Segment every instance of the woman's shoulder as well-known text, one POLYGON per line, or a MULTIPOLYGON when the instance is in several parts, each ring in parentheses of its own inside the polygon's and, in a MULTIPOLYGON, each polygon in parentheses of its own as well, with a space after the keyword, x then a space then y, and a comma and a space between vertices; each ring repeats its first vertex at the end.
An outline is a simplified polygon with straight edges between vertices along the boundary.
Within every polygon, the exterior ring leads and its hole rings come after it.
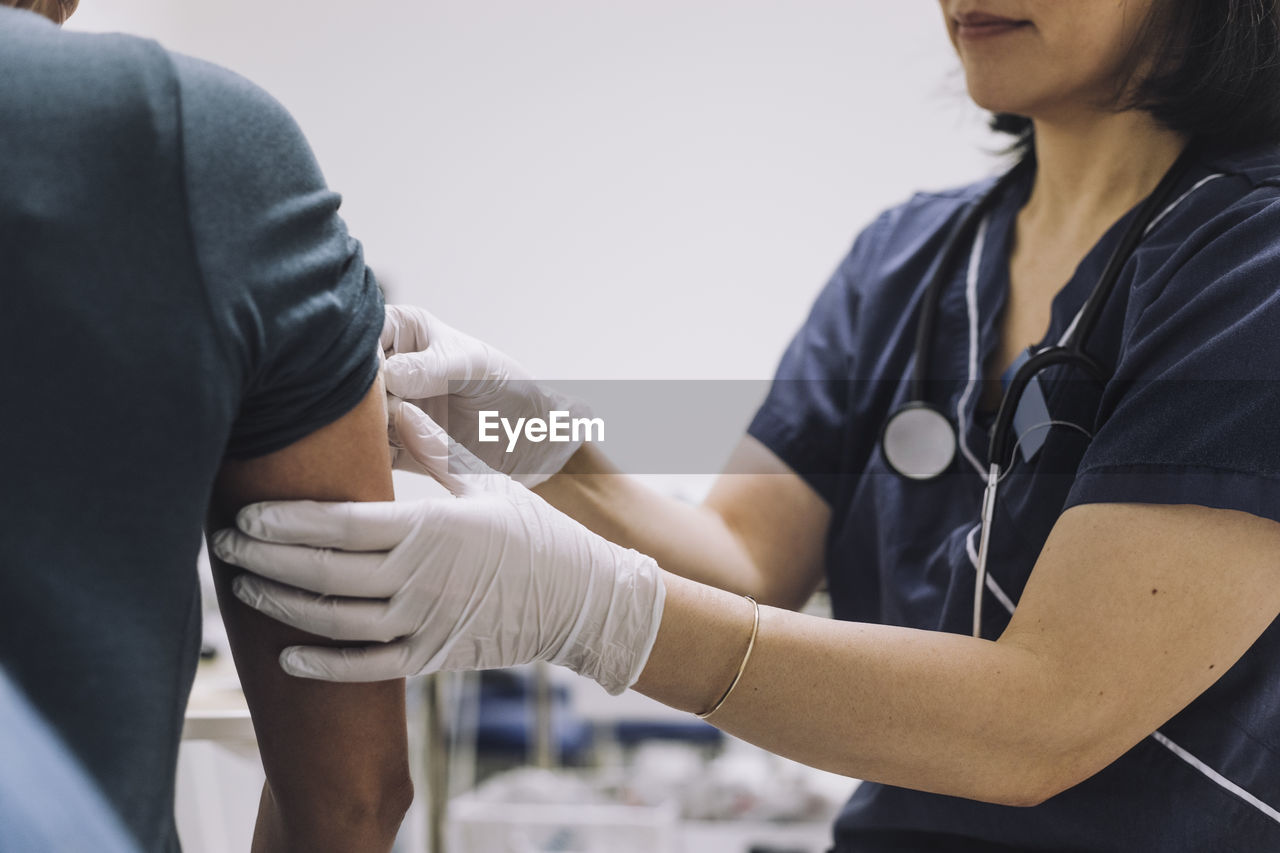
POLYGON ((1199 247, 1213 245, 1221 251, 1221 237, 1227 233, 1239 234, 1246 230, 1257 232, 1254 237, 1269 247, 1280 245, 1280 143, 1208 150, 1200 155, 1200 174, 1183 196, 1174 202, 1175 209, 1167 224, 1161 223, 1164 241, 1178 247, 1183 255, 1199 247))
POLYGON ((1269 144, 1244 147, 1209 149, 1200 154, 1198 171, 1191 184, 1160 217, 1140 253, 1164 257, 1178 265, 1207 250, 1227 264, 1230 258, 1240 262, 1263 251, 1272 254, 1280 250, 1280 145, 1269 144))
POLYGON ((997 181, 997 177, 989 177, 963 185, 937 190, 918 190, 905 200, 882 211, 873 225, 882 229, 916 235, 936 232, 952 222, 960 213, 985 196, 997 181))
POLYGON ((1280 143, 1267 143, 1245 147, 1219 147, 1206 150, 1200 157, 1209 174, 1238 177, 1247 183, 1250 188, 1280 187, 1280 143))
POLYGON ((861 282, 861 289, 875 289, 880 282, 905 271, 913 280, 918 278, 936 255, 957 223, 968 209, 990 191, 998 178, 990 177, 964 185, 946 189, 917 191, 901 202, 882 210, 858 235, 844 262, 844 268, 858 271, 854 279, 861 282))
MULTIPOLYGON (((1275 338, 1272 333, 1280 304, 1275 298, 1275 283, 1280 277, 1280 146, 1259 146, 1207 152, 1201 156, 1201 167, 1191 186, 1163 213, 1134 254, 1135 279, 1130 290, 1129 322, 1155 326, 1177 315, 1190 325, 1210 328, 1198 338, 1208 340, 1222 330, 1266 325, 1268 342, 1275 338)), ((1182 336, 1184 346, 1198 336, 1189 331, 1182 336)))

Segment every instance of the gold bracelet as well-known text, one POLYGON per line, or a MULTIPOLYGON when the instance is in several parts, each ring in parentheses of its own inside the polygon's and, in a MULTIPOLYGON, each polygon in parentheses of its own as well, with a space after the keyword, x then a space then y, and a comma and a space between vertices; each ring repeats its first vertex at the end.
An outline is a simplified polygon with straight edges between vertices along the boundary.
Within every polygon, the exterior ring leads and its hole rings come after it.
POLYGON ((754 617, 752 631, 747 649, 736 674, 728 688, 711 709, 703 713, 696 714, 697 719, 706 719, 719 710, 738 684, 744 672, 753 649, 758 633, 760 614, 760 608, 758 602, 751 595, 743 596, 754 605, 754 617))

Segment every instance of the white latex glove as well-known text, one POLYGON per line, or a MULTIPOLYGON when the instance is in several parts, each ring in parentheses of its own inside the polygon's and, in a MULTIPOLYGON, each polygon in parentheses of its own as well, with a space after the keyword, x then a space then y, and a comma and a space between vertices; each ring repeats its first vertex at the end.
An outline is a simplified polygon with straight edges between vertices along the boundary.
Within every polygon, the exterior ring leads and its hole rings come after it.
POLYGON ((237 528, 220 531, 212 538, 217 556, 256 573, 238 576, 232 588, 241 601, 284 623, 324 637, 372 645, 341 648, 289 647, 280 654, 281 666, 291 675, 337 681, 374 681, 435 671, 509 667, 539 660, 564 665, 618 694, 635 682, 648 659, 661 617, 666 590, 654 559, 606 541, 563 514, 524 487, 484 466, 412 405, 397 400, 394 416, 414 424, 405 447, 452 495, 415 502, 364 503, 268 502, 247 506, 237 515, 237 528))
MULTIPOLYGON (((418 405, 455 440, 490 467, 532 488, 557 473, 582 443, 518 440, 514 449, 508 452, 508 438, 500 426, 495 433, 501 438, 495 443, 479 442, 479 414, 482 410, 497 411, 514 426, 519 418, 547 418, 552 410, 569 412, 569 418, 590 417, 589 408, 582 402, 538 386, 524 368, 502 352, 451 327, 419 307, 390 305, 386 309, 381 345, 387 357, 384 375, 387 393, 418 405)), ((404 448, 406 440, 397 435, 395 419, 390 425, 394 467, 421 472, 422 468, 404 448)))

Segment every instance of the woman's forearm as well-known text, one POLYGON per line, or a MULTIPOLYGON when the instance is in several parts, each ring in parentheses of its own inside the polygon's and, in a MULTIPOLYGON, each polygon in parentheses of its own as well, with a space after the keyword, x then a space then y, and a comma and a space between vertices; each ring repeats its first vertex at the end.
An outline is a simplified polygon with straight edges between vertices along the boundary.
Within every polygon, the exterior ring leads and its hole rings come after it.
MULTIPOLYGON (((959 635, 827 620, 763 607, 757 638, 748 666, 733 693, 711 720, 723 730, 766 749, 816 767, 846 775, 940 793, 1014 805, 1034 804, 1049 795, 1062 741, 1052 736, 1054 724, 1043 711, 1051 702, 1037 657, 1017 647, 959 635)), ((634 689, 674 707, 693 712, 708 711, 728 687, 746 650, 752 626, 752 605, 743 598, 668 576, 666 603, 661 628, 647 666, 634 689)))
POLYGON ((604 538, 652 556, 668 571, 710 586, 742 594, 750 594, 762 600, 771 600, 761 573, 743 543, 718 513, 705 506, 691 505, 658 493, 617 469, 595 446, 584 444, 558 474, 534 489, 543 499, 604 538))
MULTIPOLYGON (((999 641, 942 632, 830 621, 763 607, 755 647, 738 687, 711 720, 732 734, 802 762, 856 777, 922 790, 1006 804, 1035 804, 1099 772, 1184 709, 1246 653, 1280 613, 1275 571, 1280 525, 1249 514, 1196 506, 1098 503, 1072 507, 1058 519, 999 641)), ((665 604, 656 643, 635 689, 681 709, 704 712, 725 692, 742 660, 752 624, 748 602, 667 574, 665 604)))

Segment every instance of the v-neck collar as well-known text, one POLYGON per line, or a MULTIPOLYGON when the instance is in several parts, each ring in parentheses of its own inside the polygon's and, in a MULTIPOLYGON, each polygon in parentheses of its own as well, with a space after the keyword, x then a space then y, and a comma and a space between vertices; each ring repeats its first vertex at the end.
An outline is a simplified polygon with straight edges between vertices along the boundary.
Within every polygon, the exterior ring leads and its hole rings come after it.
MULTIPOLYGON (((968 378, 975 386, 959 416, 965 425, 966 445, 978 460, 985 461, 988 432, 994 420, 995 411, 979 412, 979 390, 986 373, 985 368, 996 355, 1003 313, 1008 301, 1011 284, 1009 261, 1014 241, 1017 215, 1028 200, 1034 179, 1034 167, 1002 192, 986 219, 982 245, 973 247, 968 260, 976 263, 975 299, 976 325, 970 317, 969 328, 976 327, 978 337, 976 375, 968 378), (979 258, 971 258, 973 250, 978 251, 979 258)), ((1079 262, 1072 274, 1052 298, 1048 329, 1032 349, 1056 344, 1070 325, 1096 285, 1111 254, 1141 205, 1140 199, 1110 226, 1079 262)))
MULTIPOLYGON (((1024 177, 1009 189, 993 208, 978 273, 978 300, 980 345, 979 380, 986 375, 983 368, 994 357, 999 341, 1000 327, 1011 287, 1010 258, 1015 236, 1017 215, 1028 200, 1034 178, 1034 169, 1029 169, 1024 177)), ((1049 325, 1043 337, 1031 347, 1037 349, 1057 344, 1093 291, 1112 253, 1142 204, 1140 199, 1108 227, 1081 259, 1072 273, 1052 298, 1049 325)))

